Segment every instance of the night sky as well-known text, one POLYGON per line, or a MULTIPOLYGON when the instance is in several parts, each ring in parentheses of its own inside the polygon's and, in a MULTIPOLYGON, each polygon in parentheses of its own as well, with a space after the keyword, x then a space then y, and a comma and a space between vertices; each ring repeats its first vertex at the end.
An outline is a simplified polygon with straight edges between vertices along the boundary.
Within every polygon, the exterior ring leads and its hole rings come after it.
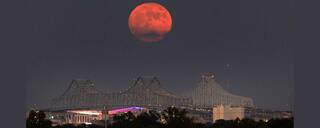
POLYGON ((91 79, 96 81, 97 88, 106 92, 112 92, 119 91, 128 87, 131 80, 139 76, 157 76, 163 87, 178 94, 192 90, 200 79, 200 75, 206 73, 214 73, 216 79, 224 88, 232 93, 253 98, 255 106, 263 108, 286 110, 293 109, 294 94, 293 47, 288 40, 292 32, 292 15, 289 15, 293 2, 281 1, 257 0, 157 0, 170 11, 173 22, 172 31, 161 41, 157 43, 143 43, 133 36, 128 28, 128 17, 131 10, 144 1, 140 0, 76 0, 70 1, 48 0, 40 0, 27 3, 31 10, 30 16, 26 21, 30 22, 30 35, 34 42, 30 43, 32 56, 27 65, 27 93, 26 102, 28 108, 35 104, 40 108, 47 108, 52 98, 60 96, 67 88, 72 79, 91 79))

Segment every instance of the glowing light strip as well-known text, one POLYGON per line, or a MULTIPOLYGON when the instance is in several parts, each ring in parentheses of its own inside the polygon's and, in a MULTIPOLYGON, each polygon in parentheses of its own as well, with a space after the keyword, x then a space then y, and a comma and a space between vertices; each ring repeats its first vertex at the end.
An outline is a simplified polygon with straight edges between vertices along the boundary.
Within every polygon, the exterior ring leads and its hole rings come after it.
POLYGON ((91 115, 102 115, 102 112, 101 111, 87 110, 75 110, 73 111, 68 111, 68 112, 80 114, 91 115))
MULTIPOLYGON (((123 113, 131 111, 133 112, 136 111, 140 111, 145 109, 146 108, 138 107, 127 107, 129 108, 124 108, 112 110, 108 111, 108 114, 111 115, 117 114, 119 113, 123 113)), ((103 114, 102 111, 92 110, 69 110, 71 111, 66 111, 69 112, 78 114, 91 115, 101 115, 103 114)))
POLYGON ((108 114, 111 115, 121 113, 123 113, 131 111, 138 111, 143 110, 146 108, 138 107, 129 107, 127 108, 118 109, 114 110, 108 111, 108 114))

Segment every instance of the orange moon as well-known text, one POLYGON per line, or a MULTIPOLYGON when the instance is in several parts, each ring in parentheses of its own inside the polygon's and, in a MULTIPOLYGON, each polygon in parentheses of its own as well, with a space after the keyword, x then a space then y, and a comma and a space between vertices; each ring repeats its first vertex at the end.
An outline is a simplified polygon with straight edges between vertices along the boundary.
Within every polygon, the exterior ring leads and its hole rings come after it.
POLYGON ((169 12, 166 8, 159 4, 154 2, 150 2, 146 3, 143 3, 137 6, 130 14, 128 22, 129 28, 132 34, 140 40, 144 42, 158 42, 163 39, 166 34, 171 30, 172 24, 172 20, 171 16, 169 12))

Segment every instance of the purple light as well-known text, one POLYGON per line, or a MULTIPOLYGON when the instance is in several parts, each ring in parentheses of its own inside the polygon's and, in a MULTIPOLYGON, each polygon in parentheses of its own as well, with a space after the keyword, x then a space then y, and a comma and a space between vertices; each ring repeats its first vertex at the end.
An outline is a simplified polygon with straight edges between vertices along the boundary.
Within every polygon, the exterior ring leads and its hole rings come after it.
POLYGON ((121 113, 125 113, 131 111, 138 111, 143 110, 146 108, 138 107, 127 107, 129 108, 124 108, 112 110, 108 111, 108 114, 111 115, 121 113))

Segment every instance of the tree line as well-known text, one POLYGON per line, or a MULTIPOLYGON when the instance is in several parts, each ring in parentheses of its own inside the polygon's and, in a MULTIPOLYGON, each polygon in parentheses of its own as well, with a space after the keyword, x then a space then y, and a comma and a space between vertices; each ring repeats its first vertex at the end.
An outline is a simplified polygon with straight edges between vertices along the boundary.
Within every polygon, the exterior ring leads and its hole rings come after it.
MULTIPOLYGON (((184 109, 180 109, 173 107, 169 107, 162 112, 159 112, 151 110, 147 112, 143 112, 136 116, 130 112, 117 115, 113 117, 112 123, 108 125, 108 128, 293 128, 293 118, 283 119, 272 119, 267 122, 263 121, 256 121, 252 119, 240 119, 238 118, 234 120, 218 120, 213 123, 208 124, 196 123, 193 118, 187 116, 187 111, 184 109)), ((83 124, 79 125, 67 124, 55 126, 51 126, 52 122, 46 119, 46 114, 42 111, 35 111, 31 110, 28 117, 26 122, 27 128, 104 128, 104 126, 94 125, 87 125, 83 124)))

